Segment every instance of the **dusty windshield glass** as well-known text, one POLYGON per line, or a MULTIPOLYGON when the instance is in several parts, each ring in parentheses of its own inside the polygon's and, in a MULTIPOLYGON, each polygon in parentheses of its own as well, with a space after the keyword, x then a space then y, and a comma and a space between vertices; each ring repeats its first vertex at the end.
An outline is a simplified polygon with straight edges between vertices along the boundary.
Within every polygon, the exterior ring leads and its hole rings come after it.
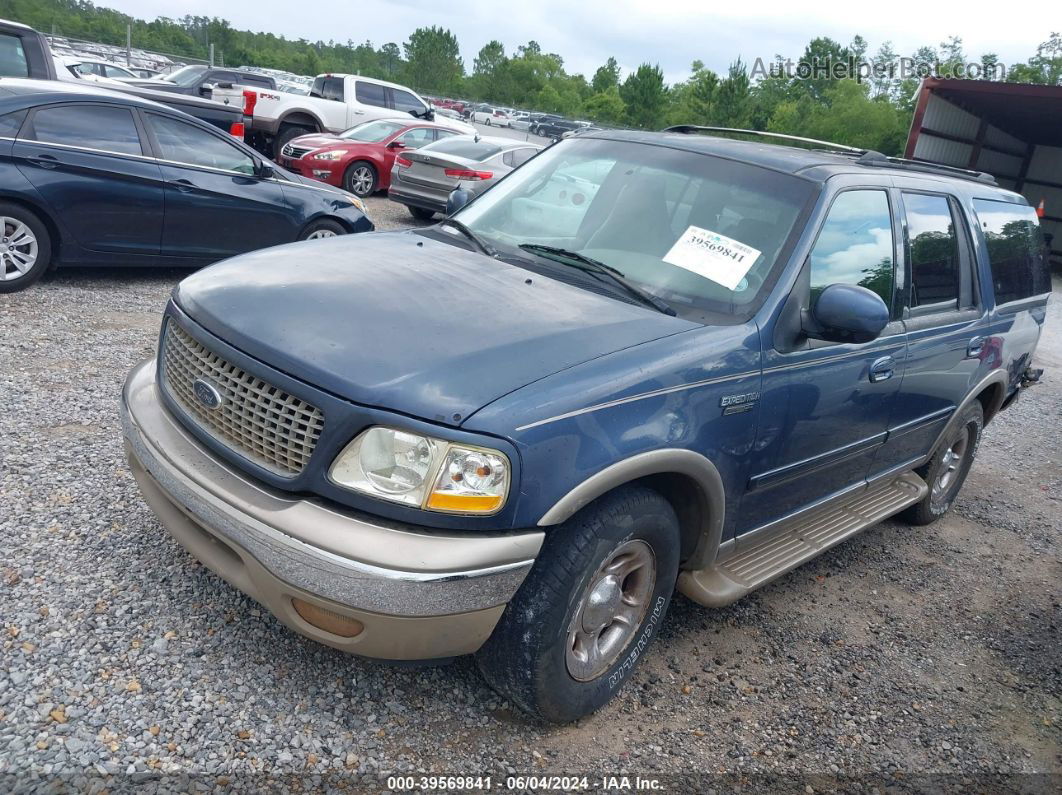
POLYGON ((517 250, 521 244, 547 245, 580 253, 612 267, 683 314, 746 314, 761 298, 802 211, 818 191, 812 182, 748 164, 668 147, 600 139, 562 141, 530 161, 457 215, 475 234, 503 251, 517 250))
POLYGON ((183 87, 188 87, 194 85, 205 71, 208 67, 201 65, 189 65, 179 69, 164 77, 163 80, 176 84, 183 87))
POLYGON ((340 134, 341 138, 354 141, 378 143, 404 128, 405 124, 391 121, 370 121, 356 126, 347 130, 340 134))

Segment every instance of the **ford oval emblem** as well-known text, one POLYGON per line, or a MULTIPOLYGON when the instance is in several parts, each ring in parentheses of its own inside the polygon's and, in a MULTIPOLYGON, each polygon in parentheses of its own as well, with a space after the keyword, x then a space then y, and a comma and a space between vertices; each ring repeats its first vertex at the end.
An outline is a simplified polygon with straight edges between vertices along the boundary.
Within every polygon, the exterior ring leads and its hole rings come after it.
POLYGON ((193 382, 192 389, 197 400, 206 408, 212 411, 218 409, 221 405, 223 400, 221 394, 215 386, 205 379, 199 378, 193 382))

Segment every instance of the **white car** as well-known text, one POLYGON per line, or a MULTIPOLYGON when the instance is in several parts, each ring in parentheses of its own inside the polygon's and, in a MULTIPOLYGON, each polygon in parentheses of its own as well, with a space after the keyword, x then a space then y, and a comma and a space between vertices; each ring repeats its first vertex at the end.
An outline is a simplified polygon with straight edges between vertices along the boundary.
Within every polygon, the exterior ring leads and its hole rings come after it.
POLYGON ((473 113, 472 121, 489 126, 509 127, 510 122, 510 118, 505 108, 488 107, 478 107, 473 113))
POLYGON ((85 81, 99 84, 105 87, 126 87, 123 83, 116 79, 98 75, 90 71, 83 72, 81 68, 86 59, 80 57, 62 56, 53 56, 55 64, 57 79, 66 82, 81 82, 85 81))
POLYGON ((248 139, 261 149, 278 155, 286 143, 296 137, 317 132, 338 133, 365 121, 407 114, 417 119, 434 120, 437 124, 464 134, 475 135, 475 128, 464 122, 435 115, 433 107, 412 90, 401 85, 357 75, 328 73, 317 75, 308 96, 248 87, 215 88, 211 94, 214 100, 243 106, 245 115, 250 117, 248 139))
POLYGON ((74 66, 82 76, 93 76, 111 79, 140 79, 140 76, 128 68, 107 61, 79 58, 75 57, 67 59, 70 65, 74 66))
POLYGON ((530 113, 521 111, 517 111, 511 116, 509 122, 509 127, 515 130, 524 131, 528 131, 530 127, 530 113))

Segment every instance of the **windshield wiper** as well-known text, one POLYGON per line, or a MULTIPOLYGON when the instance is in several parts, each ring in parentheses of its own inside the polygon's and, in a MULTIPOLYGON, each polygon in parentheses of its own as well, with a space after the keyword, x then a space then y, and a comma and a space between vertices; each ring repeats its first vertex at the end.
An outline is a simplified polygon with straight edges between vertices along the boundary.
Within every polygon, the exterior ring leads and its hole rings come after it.
POLYGON ((498 251, 488 243, 479 237, 466 225, 462 222, 450 217, 441 220, 438 225, 450 225, 461 233, 468 239, 483 253, 493 258, 498 258, 498 251))
POLYGON ((670 316, 676 316, 676 311, 665 302, 627 279, 622 272, 613 267, 578 252, 552 246, 536 244, 520 244, 520 249, 576 268, 585 272, 606 277, 621 287, 630 295, 636 298, 644 304, 670 316))

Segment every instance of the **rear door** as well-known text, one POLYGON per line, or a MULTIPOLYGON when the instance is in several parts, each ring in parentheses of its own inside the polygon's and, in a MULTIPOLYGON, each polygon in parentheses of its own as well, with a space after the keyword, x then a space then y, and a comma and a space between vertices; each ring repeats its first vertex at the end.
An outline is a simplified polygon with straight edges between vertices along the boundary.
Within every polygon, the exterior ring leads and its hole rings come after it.
POLYGON ((164 188, 161 170, 145 144, 137 115, 128 106, 83 102, 42 106, 31 111, 12 148, 12 156, 19 170, 31 183, 81 247, 91 251, 133 254, 159 254, 164 212, 164 188))
POLYGON ((299 232, 301 218, 287 202, 279 183, 256 176, 256 159, 244 149, 233 144, 222 134, 217 134, 181 120, 155 113, 146 113, 146 125, 165 180, 166 209, 161 253, 169 257, 215 259, 294 240, 299 232))
POLYGON ((900 204, 908 285, 904 293, 904 318, 908 334, 908 360, 890 424, 888 440, 875 462, 874 469, 882 471, 909 463, 924 455, 974 383, 987 359, 994 355, 983 328, 985 313, 978 298, 972 243, 967 217, 957 199, 947 194, 911 189, 895 191, 900 204))

